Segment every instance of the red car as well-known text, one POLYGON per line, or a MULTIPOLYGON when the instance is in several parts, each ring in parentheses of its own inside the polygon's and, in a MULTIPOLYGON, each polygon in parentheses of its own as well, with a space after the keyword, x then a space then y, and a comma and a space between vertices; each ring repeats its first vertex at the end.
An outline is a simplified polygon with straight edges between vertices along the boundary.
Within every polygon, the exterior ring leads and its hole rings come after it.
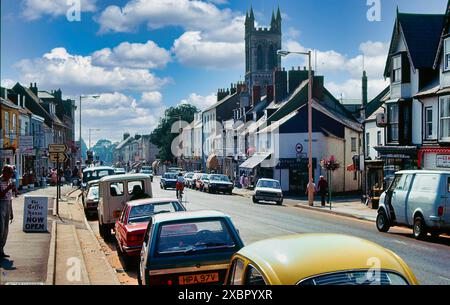
POLYGON ((123 209, 120 217, 115 226, 116 245, 119 255, 124 256, 126 265, 130 262, 130 258, 139 257, 143 242, 145 232, 149 221, 152 215, 164 213, 169 213, 173 212, 186 211, 185 207, 176 199, 156 198, 147 198, 149 199, 144 199, 127 202, 123 209))

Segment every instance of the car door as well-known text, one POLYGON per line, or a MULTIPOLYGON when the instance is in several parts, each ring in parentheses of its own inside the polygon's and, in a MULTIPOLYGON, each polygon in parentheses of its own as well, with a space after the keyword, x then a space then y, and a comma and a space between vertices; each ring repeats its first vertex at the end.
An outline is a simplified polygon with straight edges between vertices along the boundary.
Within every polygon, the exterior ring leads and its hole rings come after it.
POLYGON ((406 215, 407 205, 407 201, 409 192, 414 175, 412 174, 403 174, 401 177, 399 182, 394 189, 392 195, 391 203, 395 213, 396 218, 396 222, 400 224, 407 224, 406 215))
POLYGON ((146 278, 145 274, 148 256, 149 247, 150 241, 150 236, 152 225, 152 221, 150 220, 145 233, 139 261, 139 268, 138 272, 140 273, 140 277, 142 281, 143 285, 146 285, 146 278))
POLYGON ((450 226, 450 175, 447 175, 445 178, 445 188, 443 196, 445 197, 445 204, 443 221, 446 226, 450 226))
MULTIPOLYGON (((126 197, 125 192, 126 192, 125 187, 125 183, 122 181, 118 182, 111 182, 109 185, 109 189, 110 195, 107 203, 109 211, 108 223, 113 223, 120 217, 126 197)), ((105 222, 106 224, 106 219, 105 222)))
POLYGON ((128 207, 127 205, 123 207, 122 213, 119 219, 116 223, 116 239, 120 246, 122 246, 125 238, 126 238, 126 233, 125 222, 127 221, 128 215, 128 207))

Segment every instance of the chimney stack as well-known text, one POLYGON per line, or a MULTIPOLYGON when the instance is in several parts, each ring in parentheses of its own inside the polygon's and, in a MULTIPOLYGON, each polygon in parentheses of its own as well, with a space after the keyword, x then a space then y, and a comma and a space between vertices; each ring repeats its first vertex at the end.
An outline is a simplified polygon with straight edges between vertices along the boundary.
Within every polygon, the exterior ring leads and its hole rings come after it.
POLYGON ((281 72, 280 70, 274 71, 274 99, 275 103, 279 103, 287 97, 287 70, 286 72, 284 68, 281 72))
POLYGON ((267 85, 266 90, 266 92, 267 102, 270 103, 274 100, 274 86, 272 85, 267 85))
POLYGON ((259 85, 255 85, 253 86, 252 95, 252 105, 253 107, 257 105, 261 100, 261 86, 259 85))

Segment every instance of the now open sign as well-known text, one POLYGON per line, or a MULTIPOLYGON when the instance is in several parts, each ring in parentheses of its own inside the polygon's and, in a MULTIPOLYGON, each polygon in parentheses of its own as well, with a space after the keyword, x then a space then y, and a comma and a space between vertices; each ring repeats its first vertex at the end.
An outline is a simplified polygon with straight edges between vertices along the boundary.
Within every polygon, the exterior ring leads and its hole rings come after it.
POLYGON ((25 196, 24 201, 24 208, 23 231, 26 232, 47 232, 47 225, 48 205, 49 199, 48 197, 30 196, 25 196))

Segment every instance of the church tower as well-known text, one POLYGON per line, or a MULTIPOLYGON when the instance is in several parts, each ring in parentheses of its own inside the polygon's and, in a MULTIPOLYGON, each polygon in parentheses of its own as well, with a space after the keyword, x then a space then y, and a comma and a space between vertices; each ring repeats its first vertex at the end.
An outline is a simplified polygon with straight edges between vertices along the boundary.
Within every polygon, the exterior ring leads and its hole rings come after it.
POLYGON ((245 77, 246 83, 251 92, 253 86, 260 86, 262 93, 266 93, 265 87, 273 85, 273 74, 274 70, 281 68, 281 58, 277 55, 277 51, 282 49, 282 40, 281 23, 282 21, 280 9, 278 7, 277 15, 273 11, 270 28, 255 28, 255 19, 253 9, 251 6, 250 12, 246 14, 245 25, 245 54, 246 70, 245 77))

